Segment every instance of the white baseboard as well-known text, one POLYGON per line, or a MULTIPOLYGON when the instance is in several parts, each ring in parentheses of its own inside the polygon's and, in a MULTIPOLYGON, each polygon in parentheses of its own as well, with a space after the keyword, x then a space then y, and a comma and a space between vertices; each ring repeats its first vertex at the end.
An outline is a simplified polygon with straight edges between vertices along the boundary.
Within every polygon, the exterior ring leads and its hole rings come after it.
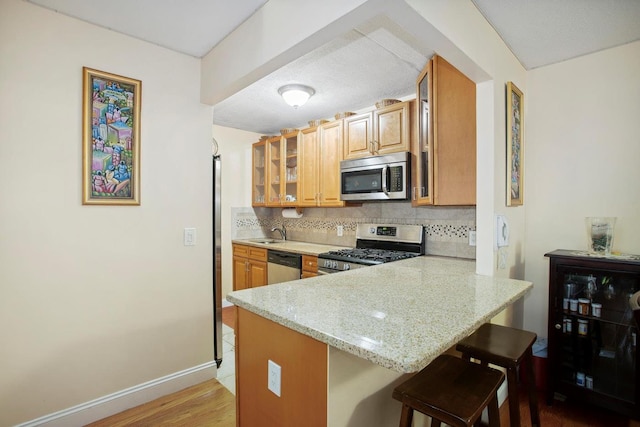
POLYGON ((134 386, 69 408, 17 425, 16 427, 33 427, 37 426, 60 427, 82 426, 118 413, 130 408, 143 404, 155 399, 216 377, 217 372, 216 363, 212 361, 134 386))

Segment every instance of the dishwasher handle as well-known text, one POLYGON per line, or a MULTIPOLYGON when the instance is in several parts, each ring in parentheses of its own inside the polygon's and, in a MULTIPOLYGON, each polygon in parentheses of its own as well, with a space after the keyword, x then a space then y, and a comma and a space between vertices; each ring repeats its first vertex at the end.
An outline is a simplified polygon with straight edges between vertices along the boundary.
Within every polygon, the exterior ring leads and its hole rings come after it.
POLYGON ((268 262, 271 263, 282 265, 299 269, 301 269, 302 265, 302 259, 301 255, 289 252, 268 249, 268 262))

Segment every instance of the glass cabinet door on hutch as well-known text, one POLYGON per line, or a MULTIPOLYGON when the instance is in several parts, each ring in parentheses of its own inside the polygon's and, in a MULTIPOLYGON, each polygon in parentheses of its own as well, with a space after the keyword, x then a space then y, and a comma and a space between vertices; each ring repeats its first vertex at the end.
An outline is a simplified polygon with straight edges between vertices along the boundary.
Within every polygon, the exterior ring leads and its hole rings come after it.
POLYGON ((253 184, 252 189, 252 206, 265 206, 266 199, 265 198, 265 184, 267 179, 266 175, 265 160, 265 140, 253 144, 252 149, 252 161, 253 175, 252 180, 253 184))
POLYGON ((548 332, 549 381, 548 402, 557 394, 589 404, 595 404, 634 418, 640 419, 639 362, 637 356, 638 327, 630 303, 631 296, 640 290, 640 256, 596 257, 580 251, 558 250, 544 255, 550 258, 548 332))

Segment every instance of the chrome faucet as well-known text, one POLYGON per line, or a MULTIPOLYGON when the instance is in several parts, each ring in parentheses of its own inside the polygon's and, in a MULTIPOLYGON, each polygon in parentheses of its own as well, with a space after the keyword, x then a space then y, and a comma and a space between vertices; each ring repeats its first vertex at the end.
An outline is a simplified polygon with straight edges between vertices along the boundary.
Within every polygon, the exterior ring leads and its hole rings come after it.
POLYGON ((286 229, 284 223, 283 223, 281 228, 279 228, 275 227, 271 229, 272 232, 277 231, 280 233, 282 240, 286 241, 286 229))

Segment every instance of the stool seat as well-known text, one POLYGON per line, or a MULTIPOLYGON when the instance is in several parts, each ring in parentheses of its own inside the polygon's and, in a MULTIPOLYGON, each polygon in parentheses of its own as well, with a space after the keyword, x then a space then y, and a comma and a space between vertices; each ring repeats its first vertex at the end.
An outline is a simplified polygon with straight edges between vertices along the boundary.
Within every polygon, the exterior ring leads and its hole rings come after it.
POLYGON ((536 333, 509 327, 487 323, 481 326, 472 334, 458 343, 455 349, 462 353, 462 358, 468 360, 472 358, 478 360, 485 366, 489 363, 506 368, 507 374, 510 421, 511 427, 520 427, 520 422, 517 370, 523 360, 526 360, 527 380, 529 388, 529 403, 532 426, 540 426, 536 392, 535 390, 532 353, 532 347, 537 337, 536 333))
POLYGON ((531 348, 537 337, 535 333, 531 332, 489 323, 485 323, 469 336, 458 343, 456 349, 461 352, 470 354, 471 357, 503 367, 518 366, 526 354, 528 348, 531 348))
POLYGON ((400 425, 402 427, 411 425, 414 409, 433 418, 432 426, 437 426, 444 422, 452 426, 469 427, 480 418, 484 408, 488 407, 491 426, 499 426, 499 417, 497 401, 497 390, 504 379, 504 374, 497 370, 466 361, 454 356, 445 354, 438 357, 422 370, 395 388, 393 392, 393 398, 403 403, 402 415, 400 425))

